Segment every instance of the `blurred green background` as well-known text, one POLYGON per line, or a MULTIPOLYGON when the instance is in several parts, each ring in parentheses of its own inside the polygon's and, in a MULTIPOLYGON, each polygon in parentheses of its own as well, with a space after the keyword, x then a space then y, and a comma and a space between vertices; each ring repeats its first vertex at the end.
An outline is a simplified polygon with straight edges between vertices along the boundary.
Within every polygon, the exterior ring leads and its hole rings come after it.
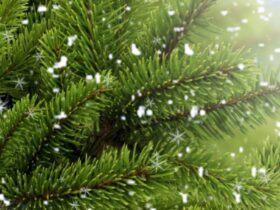
MULTIPOLYGON (((218 43, 222 41, 231 43, 238 47, 243 47, 252 49, 252 55, 255 59, 257 64, 265 71, 277 68, 280 66, 280 26, 279 22, 280 18, 280 0, 239 0, 235 1, 229 0, 218 0, 217 5, 213 7, 211 16, 214 17, 214 21, 219 27, 223 29, 221 33, 217 34, 213 37, 218 43)), ((263 122, 263 125, 250 130, 247 134, 243 134, 236 129, 236 136, 232 138, 228 137, 226 141, 220 142, 214 141, 209 143, 221 152, 228 152, 231 157, 239 159, 245 155, 249 155, 253 150, 264 145, 264 142, 268 140, 273 141, 277 141, 278 130, 276 124, 277 120, 280 120, 280 113, 276 114, 274 119, 269 118, 263 122)))

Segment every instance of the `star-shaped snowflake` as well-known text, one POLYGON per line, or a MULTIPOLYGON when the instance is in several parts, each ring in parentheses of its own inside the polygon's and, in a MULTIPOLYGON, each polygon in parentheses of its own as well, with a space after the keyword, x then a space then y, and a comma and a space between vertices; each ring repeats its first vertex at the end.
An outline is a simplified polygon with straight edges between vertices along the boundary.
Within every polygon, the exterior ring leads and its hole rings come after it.
POLYGON ((19 89, 23 90, 23 86, 27 83, 24 81, 24 78, 17 78, 17 80, 13 81, 16 83, 15 88, 21 88, 19 89))
POLYGON ((177 143, 179 145, 184 139, 184 132, 179 132, 179 131, 177 128, 175 133, 171 133, 171 137, 172 137, 171 141, 177 143))

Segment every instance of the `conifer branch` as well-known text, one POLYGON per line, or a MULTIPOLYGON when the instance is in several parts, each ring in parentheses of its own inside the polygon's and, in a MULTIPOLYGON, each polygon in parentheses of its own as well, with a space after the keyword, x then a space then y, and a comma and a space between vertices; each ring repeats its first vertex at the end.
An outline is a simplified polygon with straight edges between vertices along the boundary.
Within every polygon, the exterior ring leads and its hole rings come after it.
MULTIPOLYGON (((233 107, 239 104, 240 103, 249 103, 260 97, 268 97, 279 92, 280 92, 280 87, 276 86, 277 87, 261 88, 260 90, 252 91, 240 96, 230 98, 224 103, 218 102, 220 103, 205 105, 207 106, 201 108, 207 112, 205 113, 209 113, 221 110, 229 107, 233 107)), ((191 111, 187 111, 185 112, 179 112, 173 115, 171 115, 166 118, 162 118, 154 119, 149 124, 141 125, 143 124, 133 125, 130 129, 135 130, 143 129, 147 127, 152 127, 166 123, 172 122, 173 121, 177 121, 181 119, 190 117, 191 113, 191 111)))
POLYGON ((136 149, 130 151, 125 147, 119 152, 115 150, 102 155, 99 160, 87 160, 82 164, 80 160, 73 164, 61 165, 56 166, 54 165, 50 168, 44 168, 40 167, 35 170, 30 178, 25 175, 19 175, 15 181, 7 177, 7 180, 10 184, 19 186, 19 191, 15 194, 11 188, 2 187, 6 197, 11 199, 12 207, 16 209, 23 207, 32 207, 43 208, 47 200, 47 205, 56 208, 60 205, 61 199, 68 201, 68 205, 73 200, 77 201, 80 207, 90 207, 99 208, 103 206, 118 208, 117 206, 123 208, 133 203, 138 204, 137 198, 143 201, 140 195, 148 195, 153 189, 153 185, 164 188, 162 185, 163 178, 170 175, 169 167, 160 171, 155 171, 151 164, 150 158, 152 153, 152 148, 150 144, 140 154, 136 155, 136 149), (135 198, 131 197, 127 197, 127 193, 131 191, 135 192, 135 198), (124 199, 131 202, 119 202, 119 199, 124 199), (96 201, 83 204, 84 200, 91 201, 96 201), (114 196, 111 197, 112 190, 115 191, 114 196), (106 204, 108 197, 112 201, 106 204), (112 164, 107 168, 108 161, 112 164), (44 185, 37 184, 45 181, 44 185), (28 184, 29 189, 25 188, 28 184))
POLYGON ((166 43, 166 47, 164 49, 164 53, 161 54, 161 60, 163 56, 164 56, 168 59, 170 55, 177 46, 180 41, 182 36, 187 33, 190 29, 195 23, 197 18, 201 17, 202 14, 212 5, 215 0, 199 0, 197 3, 197 0, 195 0, 190 3, 190 9, 187 14, 187 16, 183 17, 181 25, 178 27, 184 29, 179 32, 177 32, 175 37, 174 37, 166 43))
POLYGON ((20 101, 15 104, 12 110, 8 110, 5 114, 6 114, 6 118, 10 120, 8 121, 4 120, 0 122, 0 127, 1 131, 0 136, 1 134, 0 143, 0 154, 3 149, 8 141, 13 136, 15 132, 19 132, 18 131, 23 124, 25 120, 27 120, 34 117, 36 110, 35 102, 37 97, 33 97, 33 98, 29 100, 29 96, 27 96, 20 101))

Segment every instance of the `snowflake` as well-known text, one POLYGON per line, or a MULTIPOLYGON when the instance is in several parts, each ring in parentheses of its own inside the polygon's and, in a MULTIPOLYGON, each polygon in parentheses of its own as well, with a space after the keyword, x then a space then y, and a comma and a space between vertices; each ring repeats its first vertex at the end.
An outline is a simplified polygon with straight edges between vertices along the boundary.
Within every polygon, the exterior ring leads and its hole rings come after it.
POLYGON ((39 52, 37 52, 34 56, 37 62, 43 59, 41 58, 44 58, 44 56, 39 52))
POLYGON ((4 39, 8 42, 10 42, 13 38, 13 36, 11 32, 10 31, 6 31, 2 33, 4 39))
POLYGON ((17 83, 16 84, 15 88, 21 88, 19 89, 23 90, 23 85, 27 84, 26 83, 24 80, 24 78, 17 78, 17 80, 13 82, 17 83))
POLYGON ((24 114, 26 114, 28 118, 30 118, 34 119, 35 114, 33 106, 32 108, 29 108, 27 112, 24 114))
POLYGON ((70 206, 75 209, 79 209, 79 205, 77 201, 73 201, 75 202, 70 203, 70 206))
POLYGON ((2 113, 6 108, 6 106, 7 102, 3 102, 0 98, 0 113, 2 113))
POLYGON ((152 108, 154 104, 155 104, 153 99, 148 98, 148 100, 147 98, 145 105, 146 103, 146 107, 151 108, 152 108))
POLYGON ((155 153, 155 160, 151 160, 151 162, 154 169, 155 167, 156 173, 158 169, 162 169, 161 170, 163 169, 161 165, 161 162, 159 160, 159 154, 157 153, 155 153))
POLYGON ((171 134, 172 138, 172 140, 170 141, 175 142, 179 145, 181 142, 182 141, 184 140, 183 135, 184 137, 184 133, 180 132, 179 131, 177 128, 176 132, 171 134))
POLYGON ((132 54, 136 56, 140 56, 141 55, 141 51, 137 48, 136 44, 132 44, 131 47, 132 54))

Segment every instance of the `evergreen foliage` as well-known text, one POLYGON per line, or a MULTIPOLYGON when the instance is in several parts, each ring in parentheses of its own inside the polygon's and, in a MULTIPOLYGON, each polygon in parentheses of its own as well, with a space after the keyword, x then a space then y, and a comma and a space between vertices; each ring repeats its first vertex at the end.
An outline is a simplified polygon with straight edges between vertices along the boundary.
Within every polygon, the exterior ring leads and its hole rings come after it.
POLYGON ((220 157, 206 148, 205 142, 210 139, 222 140, 227 135, 233 135, 237 126, 243 131, 262 123, 267 115, 273 116, 280 105, 280 87, 276 71, 266 75, 268 84, 259 81, 261 72, 245 50, 237 49, 227 44, 205 46, 202 42, 203 36, 218 29, 209 22, 207 11, 215 4, 215 0, 74 0, 70 1, 60 0, 34 1, 20 0, 0 0, 0 95, 0 149, 0 199, 5 209, 183 209, 277 209, 280 203, 279 196, 280 175, 278 169, 280 160, 278 144, 267 144, 262 151, 257 151, 245 166, 227 162, 225 157, 220 157))

